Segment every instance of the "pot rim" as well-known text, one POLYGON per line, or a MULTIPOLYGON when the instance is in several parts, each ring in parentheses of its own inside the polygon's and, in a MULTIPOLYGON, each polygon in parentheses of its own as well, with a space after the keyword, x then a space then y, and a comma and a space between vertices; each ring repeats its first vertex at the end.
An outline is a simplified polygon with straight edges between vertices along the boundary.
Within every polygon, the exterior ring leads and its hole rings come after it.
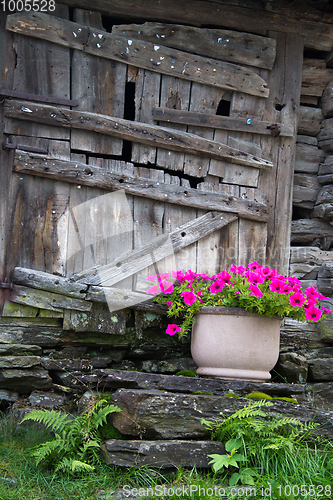
MULTIPOLYGON (((195 314, 206 314, 227 315, 248 316, 257 317, 261 317, 257 313, 253 313, 243 308, 234 307, 216 306, 204 306, 195 314)), ((266 318, 273 319, 279 319, 281 322, 283 318, 281 318, 277 315, 270 317, 263 314, 262 316, 266 318)))

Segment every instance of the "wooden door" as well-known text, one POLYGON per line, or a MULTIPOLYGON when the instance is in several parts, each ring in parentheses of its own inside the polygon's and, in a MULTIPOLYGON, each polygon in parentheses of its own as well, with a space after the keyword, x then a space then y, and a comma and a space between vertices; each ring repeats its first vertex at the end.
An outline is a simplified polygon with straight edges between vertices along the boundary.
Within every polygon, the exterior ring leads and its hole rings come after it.
POLYGON ((49 292, 72 284, 73 300, 80 288, 98 300, 101 285, 115 308, 137 303, 147 287, 146 276, 158 272, 191 268, 197 272, 214 273, 234 263, 243 265, 254 259, 285 271, 288 262, 296 117, 300 94, 303 44, 300 36, 272 32, 266 37, 233 31, 151 23, 113 26, 111 34, 105 31, 99 14, 74 8, 74 22, 68 20, 67 7, 59 6, 54 14, 14 14, 7 17, 6 35, 15 51, 16 63, 8 62, 1 109, 4 119, 4 136, 11 154, 2 161, 7 174, 12 171, 5 229, 5 260, 7 264, 2 280, 12 281, 15 268, 17 282, 27 283, 30 270, 42 273, 38 288, 49 279, 49 292))

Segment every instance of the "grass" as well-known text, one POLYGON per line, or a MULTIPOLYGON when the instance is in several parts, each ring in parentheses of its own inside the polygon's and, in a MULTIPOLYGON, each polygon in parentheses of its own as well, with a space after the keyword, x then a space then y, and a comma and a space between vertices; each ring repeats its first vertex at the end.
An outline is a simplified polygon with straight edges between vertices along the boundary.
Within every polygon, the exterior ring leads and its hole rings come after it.
MULTIPOLYGON (((43 442, 52 436, 39 426, 32 424, 15 428, 13 416, 0 414, 0 500, 111 500, 114 491, 127 485, 127 492, 135 488, 138 494, 141 487, 141 498, 160 499, 172 499, 188 498, 192 500, 221 498, 219 488, 228 483, 227 474, 214 474, 210 471, 204 472, 195 469, 189 470, 178 469, 173 476, 165 477, 156 470, 145 468, 129 469, 104 465, 94 472, 74 475, 53 472, 41 466, 36 466, 30 454, 30 448, 43 442), (176 494, 172 495, 171 486, 176 490, 176 494), (164 486, 167 494, 162 494, 164 486), (158 494, 148 496, 153 491, 158 494)), ((307 440, 293 455, 288 455, 288 461, 283 453, 280 460, 278 455, 272 466, 263 450, 259 450, 254 464, 250 464, 256 472, 254 490, 251 486, 237 486, 243 488, 239 494, 224 496, 223 498, 233 499, 290 500, 322 498, 333 498, 333 445, 328 441, 317 444, 307 440), (294 488, 294 496, 286 485, 296 485, 300 490, 294 488), (309 485, 314 485, 313 494, 309 495, 309 485), (307 489, 301 490, 301 485, 307 485, 307 489), (321 484, 323 489, 318 489, 321 484)))

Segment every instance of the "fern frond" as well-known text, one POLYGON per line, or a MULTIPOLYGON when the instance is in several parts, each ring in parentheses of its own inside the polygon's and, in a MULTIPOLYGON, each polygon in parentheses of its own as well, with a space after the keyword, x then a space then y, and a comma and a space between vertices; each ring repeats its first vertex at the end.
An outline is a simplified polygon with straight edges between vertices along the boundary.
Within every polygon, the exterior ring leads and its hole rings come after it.
POLYGON ((69 471, 74 473, 77 472, 83 471, 87 471, 92 472, 95 468, 94 466, 86 463, 79 460, 73 459, 63 458, 58 464, 55 469, 55 471, 69 471))
POLYGON ((54 432, 61 432, 65 427, 69 420, 68 415, 60 411, 57 412, 53 410, 49 410, 43 409, 45 410, 35 410, 26 415, 21 421, 20 424, 28 420, 32 420, 39 423, 43 424, 47 428, 51 429, 54 432))
POLYGON ((43 443, 32 449, 31 454, 35 459, 36 465, 40 464, 42 462, 46 459, 50 457, 50 455, 58 449, 62 448, 64 443, 60 436, 56 435, 55 439, 43 443))
POLYGON ((107 416, 112 413, 121 411, 120 408, 113 405, 109 405, 104 407, 97 409, 99 410, 92 415, 91 423, 96 427, 102 426, 103 424, 107 423, 107 416))

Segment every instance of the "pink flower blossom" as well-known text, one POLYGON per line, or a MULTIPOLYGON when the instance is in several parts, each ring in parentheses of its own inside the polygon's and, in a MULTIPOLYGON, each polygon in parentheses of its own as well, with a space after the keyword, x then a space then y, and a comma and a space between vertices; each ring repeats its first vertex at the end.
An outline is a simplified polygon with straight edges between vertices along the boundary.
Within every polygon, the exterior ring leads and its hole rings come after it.
POLYGON ((165 294, 171 294, 173 291, 173 283, 169 282, 165 280, 162 280, 159 284, 160 290, 165 294))
POLYGON ((215 281, 209 288, 210 292, 212 293, 216 293, 221 292, 224 287, 226 286, 225 282, 215 281))
POLYGON ((184 302, 186 305, 190 305, 194 303, 195 302, 197 298, 195 294, 193 292, 189 291, 185 291, 180 294, 184 298, 184 302))
POLYGON ((222 271, 221 273, 218 273, 212 277, 223 283, 227 284, 231 284, 231 280, 232 276, 226 271, 222 271))
POLYGON ((322 307, 321 309, 324 314, 328 314, 333 312, 333 310, 332 310, 322 307))
POLYGON ((278 293, 284 293, 285 290, 287 285, 286 284, 285 282, 280 279, 274 279, 269 285, 271 292, 278 293))
POLYGON ((158 276, 156 273, 155 275, 145 277, 147 278, 145 279, 151 281, 155 282, 157 280, 158 276))
POLYGON ((146 291, 146 294, 151 294, 155 295, 159 293, 160 291, 160 290, 159 286, 155 285, 153 286, 146 291))
POLYGON ((318 321, 321 317, 322 313, 320 309, 318 308, 313 304, 309 305, 311 306, 305 308, 305 315, 307 320, 312 321, 318 321))
POLYGON ((306 289, 304 293, 308 298, 309 300, 314 301, 314 300, 317 301, 321 295, 320 293, 316 291, 316 287, 312 286, 306 289))
POLYGON ((170 308, 173 303, 173 301, 167 301, 166 303, 170 308))
POLYGON ((288 280, 289 284, 293 286, 293 288, 294 289, 295 289, 294 287, 296 287, 300 288, 301 286, 301 280, 300 280, 296 277, 288 277, 288 280))
POLYGON ((268 267, 264 268, 261 268, 260 271, 261 276, 266 280, 270 279, 274 279, 275 278, 277 273, 275 269, 272 269, 268 267))
POLYGON ((246 267, 242 266, 237 266, 234 264, 232 264, 230 268, 230 272, 238 274, 243 275, 246 270, 246 267))
POLYGON ((264 281, 263 277, 258 273, 256 272, 249 272, 248 275, 248 279, 250 282, 251 283, 256 284, 263 283, 264 281))
POLYGON ((180 332, 181 328, 181 326, 174 324, 169 324, 166 330, 166 334, 170 335, 171 336, 175 335, 176 333, 180 332))
POLYGON ((258 284, 252 283, 249 286, 250 291, 251 289, 251 295, 254 295, 259 298, 263 296, 263 294, 262 292, 257 285, 258 284))
POLYGON ((185 280, 185 276, 184 276, 183 272, 178 270, 179 271, 172 271, 172 278, 173 278, 178 281, 180 281, 180 282, 185 280))
POLYGON ((257 263, 259 262, 255 261, 253 262, 248 265, 248 269, 251 271, 257 271, 262 267, 257 263))
POLYGON ((290 304, 294 307, 301 306, 304 304, 305 298, 301 292, 296 292, 290 296, 290 304))

